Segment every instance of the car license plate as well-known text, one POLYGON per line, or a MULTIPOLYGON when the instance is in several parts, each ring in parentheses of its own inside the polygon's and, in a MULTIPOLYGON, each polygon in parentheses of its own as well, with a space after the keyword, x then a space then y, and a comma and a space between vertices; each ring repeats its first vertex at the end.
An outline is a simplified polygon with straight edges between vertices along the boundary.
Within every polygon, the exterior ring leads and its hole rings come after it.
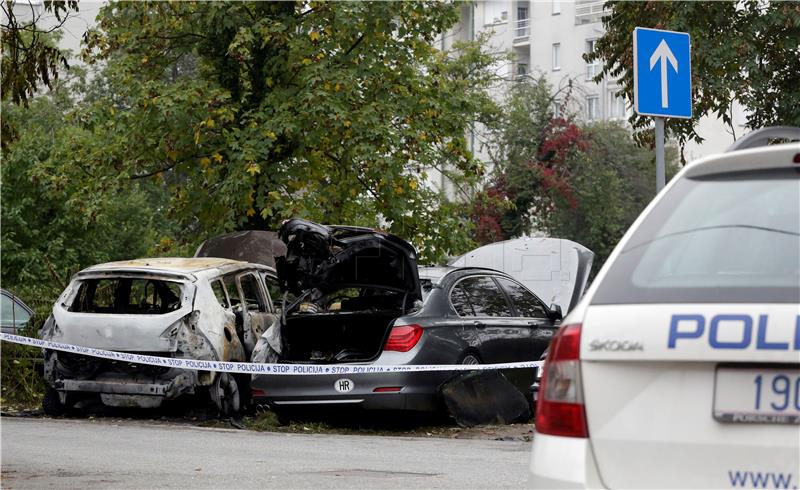
POLYGON ((743 368, 721 367, 716 370, 713 406, 713 417, 720 422, 743 423, 800 424, 800 369, 788 368, 743 368))

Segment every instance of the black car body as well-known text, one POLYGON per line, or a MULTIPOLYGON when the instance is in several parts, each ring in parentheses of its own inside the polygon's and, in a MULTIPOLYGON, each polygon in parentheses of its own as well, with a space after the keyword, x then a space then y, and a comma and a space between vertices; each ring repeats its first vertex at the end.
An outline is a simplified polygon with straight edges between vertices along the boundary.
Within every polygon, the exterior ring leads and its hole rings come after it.
MULTIPOLYGON (((417 267, 414 247, 397 237, 366 228, 324 226, 293 219, 283 226, 280 235, 287 245, 287 255, 276 262, 281 286, 299 297, 265 333, 253 353, 253 362, 279 362, 311 365, 344 363, 365 365, 478 364, 537 360, 546 348, 561 318, 560 308, 551 308, 508 273, 477 267, 417 267)), ((340 375, 322 374, 283 376, 255 374, 251 384, 255 401, 281 409, 296 406, 349 404, 371 409, 435 410, 440 407, 439 387, 454 374, 446 371, 340 375)), ((532 372, 526 372, 527 384, 517 383, 524 392, 532 383, 532 372)))

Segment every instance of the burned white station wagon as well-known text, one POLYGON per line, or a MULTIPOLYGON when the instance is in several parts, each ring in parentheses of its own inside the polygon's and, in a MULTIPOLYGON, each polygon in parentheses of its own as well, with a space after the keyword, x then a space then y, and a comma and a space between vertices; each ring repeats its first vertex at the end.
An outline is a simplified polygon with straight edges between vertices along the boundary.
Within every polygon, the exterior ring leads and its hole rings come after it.
MULTIPOLYGON (((76 275, 57 301, 41 332, 42 339, 95 348, 167 357, 224 361, 248 361, 257 340, 276 317, 269 291, 277 289, 274 269, 263 265, 218 258, 157 258, 108 263, 87 268, 76 275)), ((231 414, 247 403, 250 393, 249 376, 143 365, 47 350, 45 354, 45 378, 48 385, 43 405, 45 413, 57 415, 82 400, 99 397, 104 405, 119 407, 159 407, 163 401, 200 391, 208 393, 210 399, 223 414, 231 414)))

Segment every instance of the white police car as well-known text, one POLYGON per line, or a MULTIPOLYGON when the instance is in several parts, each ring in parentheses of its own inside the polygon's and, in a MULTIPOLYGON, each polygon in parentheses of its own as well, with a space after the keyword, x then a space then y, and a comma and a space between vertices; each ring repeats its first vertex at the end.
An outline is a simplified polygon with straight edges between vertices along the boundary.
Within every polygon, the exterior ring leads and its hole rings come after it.
POLYGON ((783 127, 760 130, 738 141, 728 153, 707 157, 684 168, 637 219, 611 255, 580 304, 568 315, 549 349, 538 402, 531 466, 535 487, 796 488, 800 485, 800 142, 757 147, 773 137, 800 141, 800 129, 783 127))

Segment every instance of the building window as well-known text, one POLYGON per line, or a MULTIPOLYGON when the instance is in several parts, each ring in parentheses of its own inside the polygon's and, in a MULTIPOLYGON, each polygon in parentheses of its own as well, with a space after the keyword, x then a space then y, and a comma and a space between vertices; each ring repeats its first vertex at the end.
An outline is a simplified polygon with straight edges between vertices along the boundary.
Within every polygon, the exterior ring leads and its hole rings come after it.
POLYGON ((524 6, 518 6, 517 9, 517 20, 527 20, 528 18, 528 6, 526 5, 524 6))
POLYGON ((516 73, 516 77, 518 80, 523 79, 527 76, 528 72, 528 64, 526 63, 518 63, 517 66, 516 73))
MULTIPOLYGON (((586 80, 589 81, 593 79, 600 71, 600 67, 599 60, 595 60, 586 64, 586 80)), ((592 39, 593 40, 587 40, 585 46, 585 53, 590 54, 594 52, 596 45, 596 40, 592 39)))
POLYGON ((587 100, 587 120, 592 121, 597 120, 599 115, 599 97, 595 95, 593 96, 588 96, 586 100, 587 100))
POLYGON ((530 30, 529 32, 530 24, 528 1, 523 2, 519 2, 519 6, 517 8, 517 16, 515 32, 515 39, 525 38, 529 36, 530 30))
POLYGON ((560 99, 555 99, 552 106, 553 118, 561 118, 562 116, 562 110, 561 103, 560 99))
POLYGON ((560 65, 560 43, 554 43, 552 46, 552 53, 553 71, 560 70, 561 66, 560 65))
POLYGON ((552 15, 559 15, 561 12, 561 4, 560 0, 552 0, 552 15))
POLYGON ((622 119, 626 118, 627 114, 627 110, 626 103, 624 96, 618 95, 616 90, 611 90, 608 97, 609 103, 609 119, 622 119))

